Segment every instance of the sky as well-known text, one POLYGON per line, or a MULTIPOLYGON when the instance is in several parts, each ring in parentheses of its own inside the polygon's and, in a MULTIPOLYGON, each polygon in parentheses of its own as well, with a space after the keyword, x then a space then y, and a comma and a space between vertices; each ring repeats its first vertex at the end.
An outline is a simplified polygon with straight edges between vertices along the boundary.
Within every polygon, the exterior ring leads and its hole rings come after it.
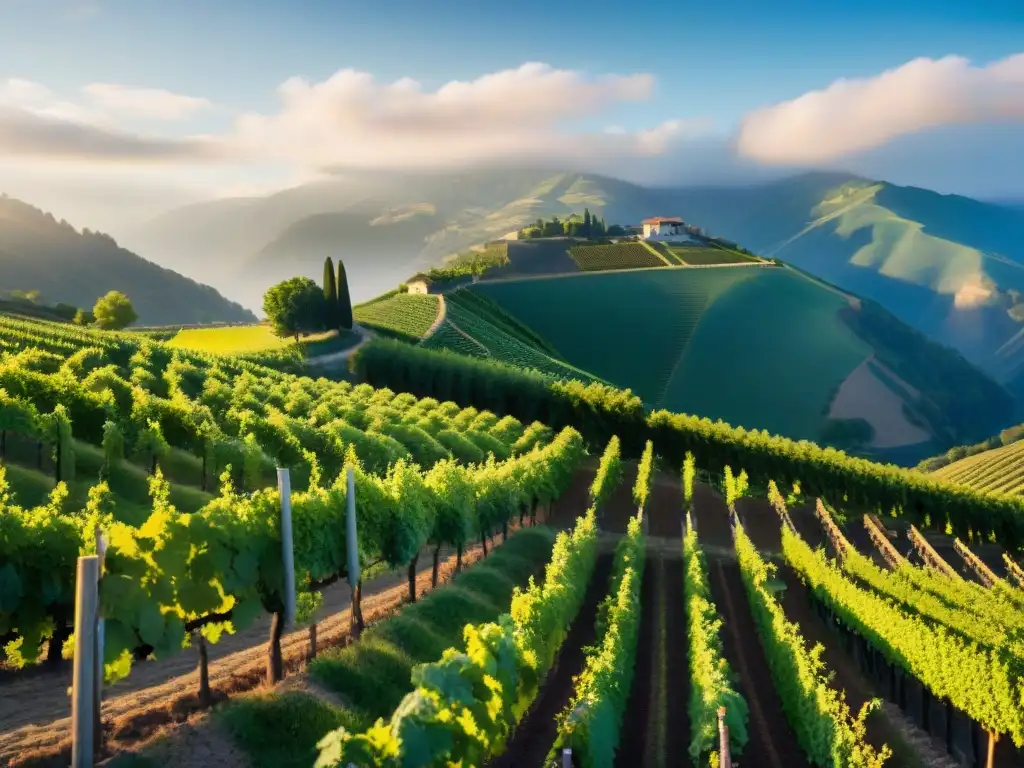
POLYGON ((118 232, 176 205, 216 197, 264 193, 350 169, 445 169, 499 163, 520 163, 604 173, 648 184, 749 183, 810 168, 828 168, 985 199, 1024 199, 1024 13, 1018 0, 861 0, 856 3, 725 0, 700 3, 520 0, 514 3, 402 0, 215 2, 211 0, 0 0, 0 190, 38 205, 78 225, 118 232))

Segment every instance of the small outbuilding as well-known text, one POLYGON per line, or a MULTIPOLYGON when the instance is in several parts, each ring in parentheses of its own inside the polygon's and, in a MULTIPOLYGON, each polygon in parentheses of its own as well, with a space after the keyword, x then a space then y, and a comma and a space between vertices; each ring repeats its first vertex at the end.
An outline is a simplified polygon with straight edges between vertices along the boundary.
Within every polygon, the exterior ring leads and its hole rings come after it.
POLYGON ((414 276, 407 281, 407 292, 411 294, 426 294, 430 292, 430 288, 432 281, 427 275, 421 273, 414 276))

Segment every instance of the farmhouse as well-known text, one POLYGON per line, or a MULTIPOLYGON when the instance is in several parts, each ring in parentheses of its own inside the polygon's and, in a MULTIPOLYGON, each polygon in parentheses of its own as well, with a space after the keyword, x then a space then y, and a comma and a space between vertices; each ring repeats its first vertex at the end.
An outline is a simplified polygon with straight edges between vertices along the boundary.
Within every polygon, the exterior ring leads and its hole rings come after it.
POLYGON ((409 279, 407 283, 407 292, 411 294, 425 294, 429 293, 429 289, 432 282, 430 278, 424 274, 420 273, 409 279))
POLYGON ((687 231, 687 227, 679 217, 654 217, 642 220, 643 230, 642 238, 646 240, 654 239, 677 242, 685 242, 691 239, 687 231))

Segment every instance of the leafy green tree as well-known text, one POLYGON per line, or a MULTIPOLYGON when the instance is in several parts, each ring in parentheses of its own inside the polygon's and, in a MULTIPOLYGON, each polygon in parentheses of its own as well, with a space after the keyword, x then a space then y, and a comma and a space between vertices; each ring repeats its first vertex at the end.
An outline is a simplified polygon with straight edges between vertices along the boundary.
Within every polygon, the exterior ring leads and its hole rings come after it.
POLYGON ((78 309, 73 319, 74 324, 82 326, 89 326, 96 322, 96 317, 92 311, 84 309, 78 309))
POLYGON ((337 286, 339 329, 351 329, 353 326, 353 316, 351 299, 347 279, 347 273, 343 262, 339 259, 338 263, 337 278, 337 286))
POLYGON ((305 277, 294 277, 272 287, 265 293, 263 309, 278 336, 294 336, 298 342, 299 334, 322 330, 326 327, 326 302, 323 289, 312 280, 305 277))
POLYGON ((98 300, 93 310, 96 326, 106 330, 121 330, 137 320, 138 316, 129 298, 124 294, 118 291, 110 291, 105 296, 98 300))
POLYGON ((323 288, 326 305, 326 325, 328 329, 335 329, 340 327, 340 307, 333 262, 332 257, 327 257, 324 264, 323 279, 323 288))

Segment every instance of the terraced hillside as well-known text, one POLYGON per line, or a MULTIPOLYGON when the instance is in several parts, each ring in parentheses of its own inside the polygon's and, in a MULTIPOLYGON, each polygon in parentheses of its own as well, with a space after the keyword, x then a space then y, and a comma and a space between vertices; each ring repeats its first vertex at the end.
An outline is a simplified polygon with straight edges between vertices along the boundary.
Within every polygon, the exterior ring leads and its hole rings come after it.
POLYGON ((1024 494, 1024 441, 1019 441, 1014 443, 967 457, 936 470, 933 474, 937 477, 983 490, 994 492, 1024 494))
POLYGON ((571 248, 569 253, 582 271, 617 270, 668 266, 669 262, 660 256, 655 251, 641 243, 628 242, 624 243, 597 245, 581 245, 571 248))
POLYGON ((693 266, 754 262, 755 260, 738 252, 712 247, 700 245, 684 245, 680 246, 669 246, 667 250, 683 264, 693 266))
POLYGON ((437 318, 439 310, 439 300, 437 295, 399 293, 370 301, 354 308, 354 319, 361 325, 386 335, 409 341, 417 341, 425 336, 437 318))
POLYGON ((578 241, 572 238, 550 238, 537 240, 509 241, 507 248, 508 264, 489 270, 482 276, 481 280, 489 280, 536 275, 566 274, 579 271, 579 267, 569 254, 568 249, 574 246, 578 241))
POLYGON ((802 439, 826 439, 836 445, 855 438, 862 446, 886 449, 919 445, 922 453, 936 430, 917 414, 917 401, 923 399, 921 388, 888 386, 899 377, 876 359, 880 336, 853 326, 848 318, 864 314, 856 300, 786 268, 752 265, 748 267, 656 270, 479 284, 471 290, 483 292, 558 348, 568 363, 637 393, 647 405, 718 418, 749 428, 766 429, 802 439), (876 368, 887 376, 880 382, 876 368))
POLYGON ((494 359, 521 367, 534 369, 559 378, 577 379, 587 382, 597 380, 592 374, 568 364, 550 344, 531 329, 509 315, 485 295, 465 289, 461 289, 446 297, 446 320, 421 345, 433 349, 445 349, 473 357, 494 359))

